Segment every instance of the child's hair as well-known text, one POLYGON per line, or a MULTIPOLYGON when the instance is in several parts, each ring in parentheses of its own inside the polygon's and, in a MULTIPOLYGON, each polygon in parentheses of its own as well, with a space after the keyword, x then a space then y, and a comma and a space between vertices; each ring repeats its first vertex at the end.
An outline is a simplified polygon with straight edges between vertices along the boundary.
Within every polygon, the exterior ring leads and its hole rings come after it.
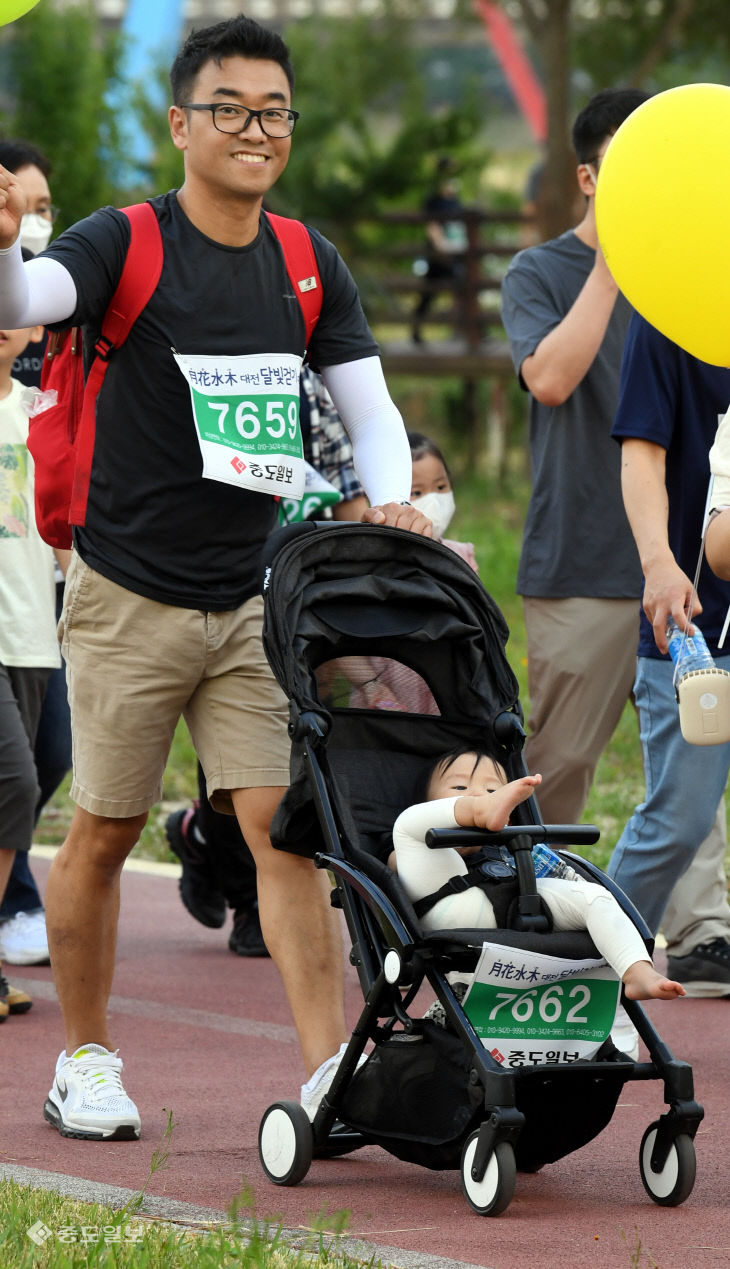
POLYGON ((448 465, 440 448, 432 439, 418 432, 408 431, 407 436, 411 452, 412 461, 415 462, 427 455, 431 455, 443 464, 449 483, 453 483, 448 465))
POLYGON ((482 759, 486 758, 491 761, 502 771, 502 766, 497 752, 483 745, 464 743, 454 747, 438 756, 428 767, 424 775, 421 791, 422 796, 417 797, 417 802, 424 802, 428 800, 428 790, 432 779, 437 771, 443 774, 462 756, 466 754, 475 754, 475 768, 482 759))

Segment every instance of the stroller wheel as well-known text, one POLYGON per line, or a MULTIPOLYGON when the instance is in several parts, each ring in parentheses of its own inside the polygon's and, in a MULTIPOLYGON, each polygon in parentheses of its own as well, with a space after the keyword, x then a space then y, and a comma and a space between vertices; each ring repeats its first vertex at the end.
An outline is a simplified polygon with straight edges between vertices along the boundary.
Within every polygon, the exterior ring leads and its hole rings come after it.
POLYGON ((262 1167, 268 1178, 278 1186, 296 1186, 306 1175, 313 1159, 313 1141, 312 1128, 308 1115, 300 1103, 288 1100, 275 1103, 269 1107, 262 1118, 259 1130, 259 1155, 262 1167))
POLYGON ((484 1176, 481 1181, 476 1181, 471 1173, 479 1135, 479 1129, 467 1139, 462 1153, 461 1168, 462 1190, 468 1202, 474 1211, 484 1216, 497 1216, 507 1208, 513 1197, 516 1183, 516 1164, 514 1150, 509 1142, 498 1142, 488 1162, 484 1176))
POLYGON ((676 1206, 684 1202, 693 1189, 696 1172, 696 1159, 694 1143, 691 1137, 685 1133, 678 1134, 673 1142, 667 1159, 661 1171, 655 1172, 651 1166, 651 1157, 659 1126, 658 1122, 654 1122, 647 1129, 642 1139, 640 1150, 640 1168, 641 1178, 645 1189, 655 1203, 665 1206, 676 1206))

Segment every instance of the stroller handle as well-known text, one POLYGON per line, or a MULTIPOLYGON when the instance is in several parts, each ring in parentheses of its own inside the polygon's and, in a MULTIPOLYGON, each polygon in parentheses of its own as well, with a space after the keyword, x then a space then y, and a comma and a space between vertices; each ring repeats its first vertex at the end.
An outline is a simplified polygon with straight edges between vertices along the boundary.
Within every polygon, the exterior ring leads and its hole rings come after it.
POLYGON ((580 846, 591 845, 599 841, 600 831, 596 826, 587 824, 573 824, 553 825, 532 824, 528 825, 509 825, 498 831, 493 831, 469 828, 429 829, 426 834, 426 845, 433 850, 450 846, 459 848, 492 844, 506 844, 521 836, 526 836, 533 842, 544 842, 554 845, 573 845, 580 846))

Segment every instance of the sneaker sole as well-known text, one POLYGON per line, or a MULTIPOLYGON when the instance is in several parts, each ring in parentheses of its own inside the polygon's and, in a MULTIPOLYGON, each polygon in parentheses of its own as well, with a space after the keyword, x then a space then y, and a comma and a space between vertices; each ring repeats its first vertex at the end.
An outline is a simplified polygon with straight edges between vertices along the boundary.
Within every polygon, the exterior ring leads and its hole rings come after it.
POLYGON ((43 1113, 44 1119, 62 1135, 67 1138, 90 1140, 118 1141, 125 1140, 139 1140, 140 1130, 132 1125, 120 1125, 110 1133, 72 1127, 65 1124, 59 1111, 53 1102, 47 1099, 44 1105, 43 1113))
POLYGON ((695 981, 682 983, 685 989, 686 996, 689 998, 713 998, 730 997, 730 983, 705 980, 699 980, 695 981))
POLYGON ((22 1014, 28 1012, 32 1007, 34 1001, 30 1000, 25 1002, 20 1002, 9 1005, 9 1013, 14 1015, 17 1014, 22 1014))

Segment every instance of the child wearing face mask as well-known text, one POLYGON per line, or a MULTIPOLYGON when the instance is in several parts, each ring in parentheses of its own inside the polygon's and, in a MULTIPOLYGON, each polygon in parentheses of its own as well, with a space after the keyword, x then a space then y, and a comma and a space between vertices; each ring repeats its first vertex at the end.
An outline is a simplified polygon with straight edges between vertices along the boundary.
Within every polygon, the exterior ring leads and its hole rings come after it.
POLYGON ((412 460, 412 481, 410 502, 432 521, 434 538, 452 550, 462 558, 478 573, 478 568, 473 545, 445 538, 446 531, 455 512, 455 503, 450 472, 441 450, 433 440, 423 434, 409 431, 408 436, 412 460))
MULTIPOLYGON (((339 667, 355 688, 350 700, 351 708, 395 710, 434 715, 439 713, 435 700, 423 680, 413 671, 395 661, 381 657, 347 657, 339 662, 339 667)), ((412 481, 410 502, 432 521, 434 539, 455 552, 478 573, 478 568, 473 545, 445 538, 444 535, 455 512, 455 504, 450 473, 442 452, 435 442, 423 434, 409 431, 408 436, 412 459, 412 481)))

